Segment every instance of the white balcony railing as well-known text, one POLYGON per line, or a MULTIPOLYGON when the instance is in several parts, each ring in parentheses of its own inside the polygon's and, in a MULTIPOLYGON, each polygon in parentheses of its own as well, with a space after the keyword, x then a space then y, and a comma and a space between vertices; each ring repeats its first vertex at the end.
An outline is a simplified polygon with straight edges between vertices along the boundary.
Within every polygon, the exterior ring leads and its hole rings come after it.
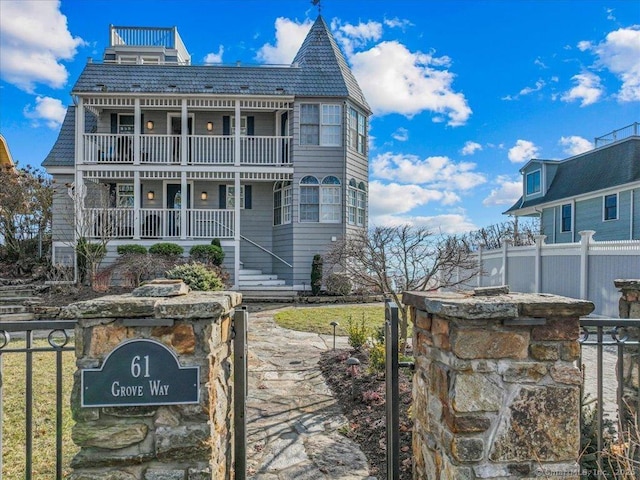
MULTIPOLYGON (((87 238, 132 238, 135 234, 135 210, 130 208, 84 209, 84 221, 88 228, 86 234, 87 238)), ((188 209, 186 223, 186 238, 233 238, 235 230, 234 225, 234 210, 208 209, 188 209)), ((139 232, 141 238, 181 238, 183 225, 182 218, 182 211, 173 209, 150 209, 146 208, 139 210, 138 218, 140 223, 139 232)))
MULTIPOLYGON (((240 165, 279 166, 290 164, 290 150, 291 136, 243 136, 240 145, 240 165)), ((134 135, 112 134, 84 134, 84 164, 107 163, 133 163, 135 158, 134 145, 134 135)), ((187 165, 233 165, 235 161, 235 136, 196 135, 188 135, 187 165)), ((177 135, 140 134, 140 163, 145 164, 171 165, 181 163, 181 147, 182 137, 177 135)))

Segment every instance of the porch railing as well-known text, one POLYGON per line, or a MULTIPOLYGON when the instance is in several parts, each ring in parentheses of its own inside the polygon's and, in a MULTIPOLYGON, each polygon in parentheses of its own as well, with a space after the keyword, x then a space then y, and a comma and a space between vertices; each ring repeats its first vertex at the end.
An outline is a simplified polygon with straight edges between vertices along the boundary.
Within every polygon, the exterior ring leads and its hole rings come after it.
MULTIPOLYGON (((129 208, 117 208, 101 209, 85 209, 85 217, 88 227, 87 238, 132 238, 135 234, 136 210, 129 208)), ((189 238, 233 238, 235 230, 235 218, 233 210, 221 209, 188 209, 187 212, 185 236, 189 238)), ((138 218, 140 238, 182 238, 182 211, 175 209, 156 209, 144 208, 139 210, 138 218)))
MULTIPOLYGON (((84 135, 84 163, 90 164, 113 163, 133 164, 135 158, 134 145, 134 134, 101 134, 93 133, 84 135)), ((291 137, 285 136, 241 136, 240 153, 240 164, 245 165, 278 166, 290 164, 290 151, 291 137)), ((186 163, 190 165, 233 165, 235 161, 235 137, 218 135, 191 135, 187 137, 188 143, 186 163)), ((182 137, 178 135, 156 134, 140 134, 140 148, 139 157, 140 163, 166 165, 181 163, 181 147, 182 137)))
POLYGON ((617 419, 610 419, 618 429, 618 437, 622 433, 619 429, 624 429, 630 424, 638 425, 640 421, 640 393, 636 392, 635 405, 625 404, 625 373, 639 376, 629 383, 640 385, 640 360, 638 356, 639 340, 630 338, 627 333, 631 327, 638 332, 640 328, 640 319, 600 318, 580 318, 581 336, 581 365, 584 381, 582 399, 589 398, 585 395, 594 393, 596 429, 596 460, 598 467, 598 478, 604 478, 605 434, 605 412, 617 414, 617 419), (635 418, 626 418, 628 412, 634 412, 635 418), (585 350, 595 348, 595 352, 585 350), (630 364, 636 362, 635 368, 630 364), (592 384, 595 375, 595 385, 592 384))

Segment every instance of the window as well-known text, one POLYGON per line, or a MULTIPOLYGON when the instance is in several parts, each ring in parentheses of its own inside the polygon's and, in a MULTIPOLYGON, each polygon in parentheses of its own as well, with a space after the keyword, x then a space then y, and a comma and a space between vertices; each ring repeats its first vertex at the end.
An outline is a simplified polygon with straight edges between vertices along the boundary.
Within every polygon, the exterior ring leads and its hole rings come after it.
POLYGON ((338 104, 301 104, 300 117, 300 145, 307 145, 336 146, 341 146, 342 107, 338 104))
POLYGON ((366 187, 364 182, 360 182, 358 186, 357 199, 358 197, 357 210, 357 226, 365 226, 366 210, 366 187))
POLYGON ((355 179, 350 179, 347 194, 347 220, 350 225, 364 226, 366 215, 366 191, 364 182, 356 183, 355 179))
POLYGON ((572 204, 566 204, 561 206, 561 232, 568 232, 572 231, 572 204))
POLYGON ((340 182, 338 178, 334 176, 327 176, 322 181, 320 200, 320 221, 326 223, 339 223, 341 220, 341 193, 340 182))
POLYGON ((116 206, 122 208, 133 208, 134 204, 134 184, 117 184, 116 195, 116 206))
POLYGON ((361 154, 365 154, 366 136, 366 118, 364 115, 354 108, 350 108, 349 113, 348 145, 354 150, 361 154))
POLYGON ((319 222, 319 183, 316 177, 310 176, 304 176, 300 182, 300 222, 319 222))
POLYGON ((277 182, 274 186, 274 216, 273 221, 274 225, 278 225, 291 223, 292 215, 292 189, 291 182, 277 182))
MULTIPOLYGON (((243 135, 247 135, 247 116, 241 116, 240 121, 240 134, 243 135)), ((230 133, 231 135, 235 135, 235 116, 231 116, 230 119, 230 133)))
MULTIPOLYGON (((226 209, 235 209, 235 185, 226 185, 226 209)), ((245 186, 240 184, 240 208, 243 209, 245 208, 245 186)))
POLYGON ((134 115, 124 114, 118 114, 118 128, 117 133, 122 134, 133 134, 134 132, 135 124, 134 115))
POLYGON ((603 204, 604 210, 604 220, 616 220, 618 217, 618 194, 612 194, 610 195, 604 196, 604 200, 603 204))
POLYGON ((300 141, 301 145, 319 145, 319 105, 315 104, 301 104, 301 112, 300 141))
POLYGON ((537 170, 526 175, 526 194, 530 195, 541 192, 541 171, 537 170))
POLYGON ((321 145, 328 146, 341 146, 341 106, 333 104, 323 104, 322 107, 321 130, 321 145))

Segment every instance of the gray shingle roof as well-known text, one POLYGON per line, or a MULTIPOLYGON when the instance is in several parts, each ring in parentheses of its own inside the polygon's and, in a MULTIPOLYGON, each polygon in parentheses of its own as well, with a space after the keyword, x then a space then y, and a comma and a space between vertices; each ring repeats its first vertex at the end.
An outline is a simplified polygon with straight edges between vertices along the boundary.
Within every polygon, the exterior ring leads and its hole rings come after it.
MULTIPOLYGON (((75 141, 75 115, 76 109, 74 105, 68 106, 68 108, 56 142, 42 164, 45 167, 74 166, 75 141)), ((97 120, 95 116, 86 111, 85 116, 85 127, 87 132, 92 132, 96 130, 97 126, 97 120)))
POLYGON ((358 85, 324 20, 319 15, 294 60, 294 65, 285 67, 263 66, 233 66, 211 65, 198 66, 160 65, 128 65, 88 63, 72 89, 73 94, 97 92, 122 93, 132 93, 136 92, 157 93, 243 95, 273 95, 281 92, 286 95, 310 97, 350 97, 368 111, 370 110, 358 85))
POLYGON ((522 201, 522 197, 510 208, 505 213, 512 213, 522 209, 560 200, 572 198, 581 195, 633 182, 640 181, 640 137, 630 137, 622 141, 570 158, 558 163, 557 171, 545 195, 528 201, 522 201))

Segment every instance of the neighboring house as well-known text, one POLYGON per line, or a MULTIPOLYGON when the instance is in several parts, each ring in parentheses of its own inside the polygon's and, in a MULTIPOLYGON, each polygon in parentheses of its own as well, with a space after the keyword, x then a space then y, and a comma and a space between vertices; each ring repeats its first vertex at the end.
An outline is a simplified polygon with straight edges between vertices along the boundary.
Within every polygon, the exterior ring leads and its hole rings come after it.
POLYGON ((590 230, 595 231, 594 239, 599 241, 640 239, 640 123, 636 123, 596 139, 596 149, 562 160, 549 160, 531 159, 520 171, 523 181, 523 196, 505 214, 517 216, 536 216, 540 218, 541 233, 546 235, 546 243, 563 243, 580 241, 579 231, 590 230))
POLYGON ((88 62, 72 90, 75 105, 69 107, 59 137, 43 164, 56 184, 53 219, 53 262, 73 262, 73 246, 80 236, 95 240, 109 237, 107 261, 114 259, 116 246, 133 242, 148 246, 161 241, 175 242, 186 249, 219 238, 226 254, 225 261, 236 289, 256 285, 284 285, 291 289, 308 288, 313 255, 325 252, 332 242, 366 228, 368 195, 368 119, 371 110, 323 18, 319 16, 290 66, 193 65, 176 28, 110 27, 110 42, 102 63, 88 62))
POLYGON ((7 143, 5 138, 0 134, 0 168, 14 168, 15 164, 12 157, 7 143))

